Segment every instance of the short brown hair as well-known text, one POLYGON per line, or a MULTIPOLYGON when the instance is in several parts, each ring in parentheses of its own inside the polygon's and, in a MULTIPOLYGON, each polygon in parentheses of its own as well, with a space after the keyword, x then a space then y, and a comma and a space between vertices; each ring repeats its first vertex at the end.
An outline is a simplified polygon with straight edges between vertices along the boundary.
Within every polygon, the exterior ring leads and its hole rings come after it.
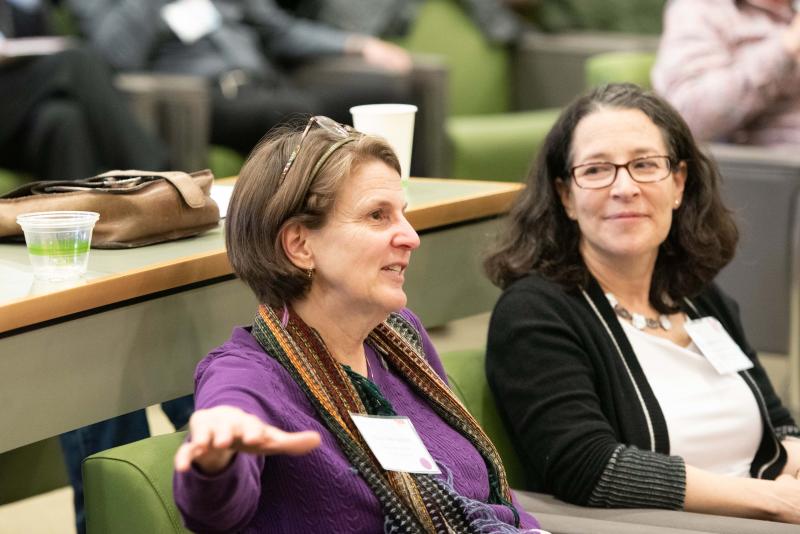
POLYGON ((696 296, 733 257, 738 239, 738 231, 729 210, 723 205, 719 190, 720 176, 717 167, 698 147, 687 125, 676 110, 660 97, 633 84, 609 84, 595 89, 578 98, 564 110, 548 134, 528 179, 526 190, 519 195, 509 215, 508 227, 485 262, 486 273, 493 282, 503 289, 532 271, 571 289, 587 285, 590 274, 579 251, 580 231, 576 222, 568 218, 556 188, 556 180, 570 180, 573 133, 579 122, 594 111, 604 108, 637 109, 646 114, 661 131, 673 165, 683 161, 688 166, 682 205, 676 210, 668 236, 659 249, 650 289, 650 302, 659 313, 673 312, 681 298, 696 296))
POLYGON ((355 140, 341 146, 334 151, 313 177, 311 171, 323 155, 339 138, 321 128, 312 126, 287 175, 281 184, 283 167, 300 140, 301 129, 291 126, 284 126, 272 131, 254 148, 241 170, 230 201, 225 224, 225 235, 228 257, 234 271, 254 292, 261 303, 278 306, 301 298, 310 288, 311 282, 304 271, 293 264, 285 254, 280 237, 282 229, 290 222, 299 223, 314 230, 323 226, 344 180, 366 162, 378 160, 400 173, 400 165, 392 149, 382 139, 354 133, 355 140))

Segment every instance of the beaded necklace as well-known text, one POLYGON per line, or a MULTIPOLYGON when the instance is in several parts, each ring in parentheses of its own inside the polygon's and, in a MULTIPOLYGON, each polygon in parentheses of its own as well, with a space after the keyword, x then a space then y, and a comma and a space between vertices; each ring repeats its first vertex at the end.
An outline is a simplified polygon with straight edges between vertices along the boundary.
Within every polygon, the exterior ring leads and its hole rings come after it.
POLYGON ((624 307, 623 307, 612 293, 604 293, 615 312, 618 316, 630 322, 636 329, 643 330, 646 328, 655 329, 662 329, 669 332, 673 324, 665 314, 661 314, 656 318, 651 318, 638 313, 632 313, 624 307))

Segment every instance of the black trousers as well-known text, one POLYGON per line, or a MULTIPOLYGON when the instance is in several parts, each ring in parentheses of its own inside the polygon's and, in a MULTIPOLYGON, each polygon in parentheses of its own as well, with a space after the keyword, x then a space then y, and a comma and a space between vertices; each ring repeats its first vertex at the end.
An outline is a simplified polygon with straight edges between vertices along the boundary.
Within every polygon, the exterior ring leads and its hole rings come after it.
POLYGON ((297 119, 303 121, 312 115, 324 115, 342 123, 351 124, 350 107, 363 104, 384 103, 412 103, 410 83, 396 76, 360 74, 347 80, 338 75, 335 80, 318 79, 313 82, 297 83, 288 78, 272 85, 253 83, 242 85, 234 98, 226 98, 217 87, 212 91, 212 116, 211 143, 230 147, 246 155, 270 129, 289 120, 297 119))
POLYGON ((30 173, 41 179, 73 179, 87 177, 109 169, 141 168, 147 170, 163 170, 166 166, 166 151, 157 138, 147 132, 137 123, 123 99, 112 86, 110 73, 101 59, 86 49, 78 48, 56 54, 11 62, 0 66, 0 166, 30 173))

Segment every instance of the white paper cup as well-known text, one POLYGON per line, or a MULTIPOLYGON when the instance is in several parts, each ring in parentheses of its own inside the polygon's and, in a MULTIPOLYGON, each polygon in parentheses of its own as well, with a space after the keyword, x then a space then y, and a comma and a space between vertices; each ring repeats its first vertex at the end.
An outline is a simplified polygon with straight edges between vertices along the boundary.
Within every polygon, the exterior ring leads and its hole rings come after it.
POLYGON ((413 138, 415 114, 417 110, 417 106, 406 104, 372 104, 356 106, 349 109, 353 118, 353 125, 355 129, 363 133, 382 137, 386 140, 396 153, 401 166, 401 178, 406 181, 410 174, 410 168, 413 138))
POLYGON ((80 211, 53 211, 28 213, 19 215, 16 220, 23 230, 30 260, 33 268, 33 274, 36 279, 48 281, 62 281, 78 278, 86 272, 93 228, 99 217, 99 213, 80 211))

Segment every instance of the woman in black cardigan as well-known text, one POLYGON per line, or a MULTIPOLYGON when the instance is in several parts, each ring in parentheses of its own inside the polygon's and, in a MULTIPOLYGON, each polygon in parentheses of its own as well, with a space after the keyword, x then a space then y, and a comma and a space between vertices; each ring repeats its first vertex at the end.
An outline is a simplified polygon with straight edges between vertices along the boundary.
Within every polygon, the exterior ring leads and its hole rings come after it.
POLYGON ((800 441, 793 441, 800 431, 778 397, 744 336, 735 303, 711 283, 714 277, 733 256, 738 236, 732 217, 720 200, 718 169, 699 149, 679 114, 660 98, 631 84, 604 86, 576 100, 562 114, 548 136, 528 184, 512 211, 508 229, 485 264, 491 279, 504 290, 491 319, 486 374, 526 470, 529 489, 551 493, 567 501, 587 506, 667 508, 800 523, 800 441), (717 341, 729 336, 739 357, 707 346, 709 330, 717 341))

